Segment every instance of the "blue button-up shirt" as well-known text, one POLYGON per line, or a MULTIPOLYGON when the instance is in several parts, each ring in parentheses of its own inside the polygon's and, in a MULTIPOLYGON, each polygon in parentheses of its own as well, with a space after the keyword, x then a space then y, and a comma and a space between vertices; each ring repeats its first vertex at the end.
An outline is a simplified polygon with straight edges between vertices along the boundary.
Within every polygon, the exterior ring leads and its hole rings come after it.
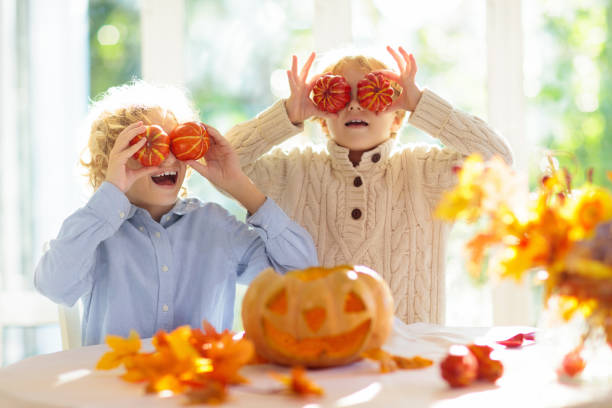
POLYGON ((85 345, 102 343, 108 333, 126 337, 133 328, 143 337, 151 337, 160 329, 168 331, 185 324, 200 328, 204 318, 220 330, 232 327, 236 283, 248 283, 261 271, 270 266, 280 272, 317 265, 317 254, 312 239, 306 230, 295 223, 269 198, 245 223, 239 221, 220 206, 193 198, 181 200, 157 223, 145 209, 132 205, 124 194, 111 183, 103 183, 86 205, 65 220, 57 238, 51 242, 36 268, 34 283, 39 291, 57 303, 72 305, 81 297, 83 302, 82 339, 85 345))

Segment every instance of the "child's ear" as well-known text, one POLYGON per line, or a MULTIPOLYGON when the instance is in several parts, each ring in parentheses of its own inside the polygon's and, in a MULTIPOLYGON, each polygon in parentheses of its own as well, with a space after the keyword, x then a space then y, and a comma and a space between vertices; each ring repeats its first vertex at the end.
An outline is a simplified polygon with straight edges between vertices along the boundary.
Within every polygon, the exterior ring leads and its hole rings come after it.
POLYGON ((322 129, 323 133, 330 137, 330 133, 328 128, 326 120, 324 118, 320 118, 318 119, 322 129))
POLYGON ((394 119, 391 126, 391 133, 397 133, 401 127, 403 121, 404 115, 400 115, 396 113, 394 117, 394 119))

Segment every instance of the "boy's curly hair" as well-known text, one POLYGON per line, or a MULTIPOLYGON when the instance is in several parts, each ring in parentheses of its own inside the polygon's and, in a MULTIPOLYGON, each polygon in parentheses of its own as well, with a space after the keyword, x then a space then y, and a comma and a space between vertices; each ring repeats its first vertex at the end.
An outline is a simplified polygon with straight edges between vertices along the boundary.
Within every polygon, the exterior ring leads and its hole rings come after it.
POLYGON ((81 157, 80 162, 86 171, 85 175, 94 191, 98 189, 106 177, 109 155, 117 137, 128 125, 141 120, 146 125, 152 124, 149 115, 154 111, 160 109, 180 123, 198 119, 198 113, 184 91, 176 87, 153 85, 137 79, 127 84, 110 88, 95 101, 91 105, 87 120, 87 126, 90 130, 88 145, 81 157))
MULTIPOLYGON (((367 73, 377 70, 389 69, 387 65, 374 57, 369 57, 362 55, 353 55, 349 56, 343 56, 336 62, 328 66, 322 70, 322 73, 331 73, 338 76, 344 68, 348 66, 357 66, 367 73)), ((396 83, 391 81, 391 85, 394 90, 394 96, 398 96, 401 91, 401 87, 396 83)), ((405 110, 397 110, 395 113, 398 118, 403 122, 406 112, 405 110)), ((314 118, 320 122, 324 120, 323 118, 318 117, 314 118)), ((397 133, 392 133, 390 137, 395 137, 397 133)))

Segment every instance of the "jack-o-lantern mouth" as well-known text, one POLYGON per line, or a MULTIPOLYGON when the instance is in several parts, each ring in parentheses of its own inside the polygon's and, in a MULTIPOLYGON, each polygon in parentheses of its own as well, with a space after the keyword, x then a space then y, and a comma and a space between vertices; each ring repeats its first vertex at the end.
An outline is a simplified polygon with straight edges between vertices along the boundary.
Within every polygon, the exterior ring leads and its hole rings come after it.
POLYGON ((267 319, 263 317, 263 328, 264 334, 271 347, 284 355, 294 357, 299 356, 305 359, 319 358, 325 356, 335 358, 341 358, 350 356, 356 354, 362 346, 367 337, 368 333, 370 333, 371 319, 366 320, 350 331, 331 336, 324 336, 300 339, 297 339, 290 334, 276 327, 267 319))

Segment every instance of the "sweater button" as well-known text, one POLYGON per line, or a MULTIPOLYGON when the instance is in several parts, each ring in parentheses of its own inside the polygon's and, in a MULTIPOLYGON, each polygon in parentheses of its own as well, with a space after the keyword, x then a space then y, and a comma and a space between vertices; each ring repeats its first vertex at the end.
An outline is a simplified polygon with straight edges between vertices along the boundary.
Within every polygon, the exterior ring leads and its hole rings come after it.
POLYGON ((351 214, 352 218, 356 220, 360 218, 362 213, 361 214, 361 210, 357 208, 356 208, 352 210, 351 214))
POLYGON ((372 155, 371 159, 374 163, 378 163, 376 162, 380 161, 381 157, 380 153, 376 153, 372 155))
POLYGON ((353 183, 355 187, 359 187, 363 184, 362 181, 361 177, 357 176, 357 178, 356 176, 353 183))

